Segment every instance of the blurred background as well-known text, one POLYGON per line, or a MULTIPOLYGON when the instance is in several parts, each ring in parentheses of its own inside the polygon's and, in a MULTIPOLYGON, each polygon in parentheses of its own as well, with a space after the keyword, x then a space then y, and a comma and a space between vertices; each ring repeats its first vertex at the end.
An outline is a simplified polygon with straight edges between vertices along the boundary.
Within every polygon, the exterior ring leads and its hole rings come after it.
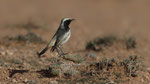
POLYGON ((58 28, 61 19, 65 17, 68 17, 76 19, 70 26, 71 26, 72 35, 69 41, 66 45, 65 48, 68 50, 75 50, 84 49, 85 47, 86 42, 95 38, 99 36, 106 35, 117 35, 120 37, 133 36, 136 38, 137 42, 137 49, 141 56, 144 56, 145 62, 148 66, 150 59, 150 44, 149 46, 150 40, 150 32, 149 34, 150 28, 149 30, 150 24, 150 0, 8 0, 0 0, 0 37, 2 41, 4 36, 11 36, 19 34, 26 33, 25 29, 19 28, 10 28, 14 25, 21 24, 26 24, 29 22, 31 22, 37 25, 44 26, 45 30, 37 29, 32 30, 44 39, 44 40, 49 41, 49 40, 58 28))

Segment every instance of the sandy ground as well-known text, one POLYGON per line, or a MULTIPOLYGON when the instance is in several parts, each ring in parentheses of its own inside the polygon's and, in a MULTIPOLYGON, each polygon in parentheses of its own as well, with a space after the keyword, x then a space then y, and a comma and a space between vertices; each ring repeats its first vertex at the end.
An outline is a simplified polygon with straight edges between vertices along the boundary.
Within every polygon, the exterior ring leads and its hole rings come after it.
MULTIPOLYGON (((62 0, 64 1, 56 0, 16 0, 10 1, 4 0, 0 0, 0 37, 1 41, 4 41, 4 46, 1 42, 1 48, 5 47, 4 50, 16 50, 12 56, 16 58, 23 56, 28 59, 28 57, 36 56, 36 52, 44 48, 46 44, 25 44, 21 43, 19 44, 14 42, 9 44, 9 47, 6 46, 7 42, 5 42, 3 37, 8 36, 15 36, 19 34, 25 34, 27 33, 26 29, 22 28, 16 28, 12 25, 25 24, 29 22, 33 22, 34 24, 42 26, 42 28, 36 29, 32 29, 31 31, 42 37, 47 43, 51 38, 57 29, 59 25, 61 19, 65 17, 70 17, 76 19, 76 21, 72 22, 70 26, 72 33, 70 40, 63 47, 67 52, 77 54, 84 56, 87 52, 77 52, 84 50, 87 42, 97 37, 101 36, 110 35, 114 35, 120 37, 129 37, 131 36, 136 38, 137 46, 135 50, 131 51, 125 51, 117 49, 109 49, 102 52, 98 52, 97 55, 102 56, 114 57, 118 55, 124 56, 129 55, 138 54, 143 58, 145 67, 149 67, 150 61, 150 44, 149 46, 150 40, 150 35, 149 31, 150 23, 149 25, 150 19, 150 10, 149 12, 150 4, 150 0, 110 0, 112 1, 106 0, 69 0, 62 0)), ((56 56, 56 53, 51 53, 47 52, 45 56, 52 57, 56 56)), ((2 75, 8 76, 7 70, 8 68, 1 66, 2 71, 7 71, 2 75)), ((29 80, 31 76, 28 77, 25 73, 24 79, 27 76, 29 80)), ((46 78, 46 80, 54 80, 53 79, 46 78)), ((2 82, 7 82, 1 78, 2 82)), ((10 67, 11 69, 16 67, 10 67)), ((35 74, 31 74, 35 77, 35 74)))

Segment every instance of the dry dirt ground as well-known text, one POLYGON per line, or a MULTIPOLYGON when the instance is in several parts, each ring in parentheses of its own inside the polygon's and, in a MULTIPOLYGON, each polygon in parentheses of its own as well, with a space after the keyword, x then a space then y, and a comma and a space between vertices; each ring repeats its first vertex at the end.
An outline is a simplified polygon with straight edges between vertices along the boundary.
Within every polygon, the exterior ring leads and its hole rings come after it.
POLYGON ((0 84, 77 84, 120 84, 150 84, 150 56, 150 35, 149 31, 150 23, 150 10, 149 12, 150 4, 150 0, 85 0, 62 0, 64 1, 56 0, 16 0, 10 1, 4 0, 0 0, 0 84), (60 20, 65 17, 69 17, 77 19, 70 25, 72 33, 70 40, 63 46, 64 50, 69 53, 69 54, 62 58, 58 58, 56 52, 53 53, 47 52, 39 59, 37 55, 37 52, 43 49, 51 38, 57 29, 59 25, 60 20))

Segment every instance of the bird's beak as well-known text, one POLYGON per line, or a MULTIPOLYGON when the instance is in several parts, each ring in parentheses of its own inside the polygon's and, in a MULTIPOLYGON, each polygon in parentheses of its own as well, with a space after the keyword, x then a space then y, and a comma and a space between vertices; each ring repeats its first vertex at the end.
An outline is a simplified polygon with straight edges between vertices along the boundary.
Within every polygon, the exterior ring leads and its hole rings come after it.
POLYGON ((76 19, 71 19, 71 21, 74 21, 76 19))

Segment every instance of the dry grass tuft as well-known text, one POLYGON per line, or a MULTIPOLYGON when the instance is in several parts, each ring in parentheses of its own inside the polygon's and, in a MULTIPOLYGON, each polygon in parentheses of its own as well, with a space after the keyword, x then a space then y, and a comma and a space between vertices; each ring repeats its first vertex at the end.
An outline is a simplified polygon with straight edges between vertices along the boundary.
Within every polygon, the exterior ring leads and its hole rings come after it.
POLYGON ((23 42, 36 43, 45 43, 45 41, 39 36, 32 32, 30 32, 24 35, 21 34, 14 37, 4 37, 10 41, 14 41, 23 42))

